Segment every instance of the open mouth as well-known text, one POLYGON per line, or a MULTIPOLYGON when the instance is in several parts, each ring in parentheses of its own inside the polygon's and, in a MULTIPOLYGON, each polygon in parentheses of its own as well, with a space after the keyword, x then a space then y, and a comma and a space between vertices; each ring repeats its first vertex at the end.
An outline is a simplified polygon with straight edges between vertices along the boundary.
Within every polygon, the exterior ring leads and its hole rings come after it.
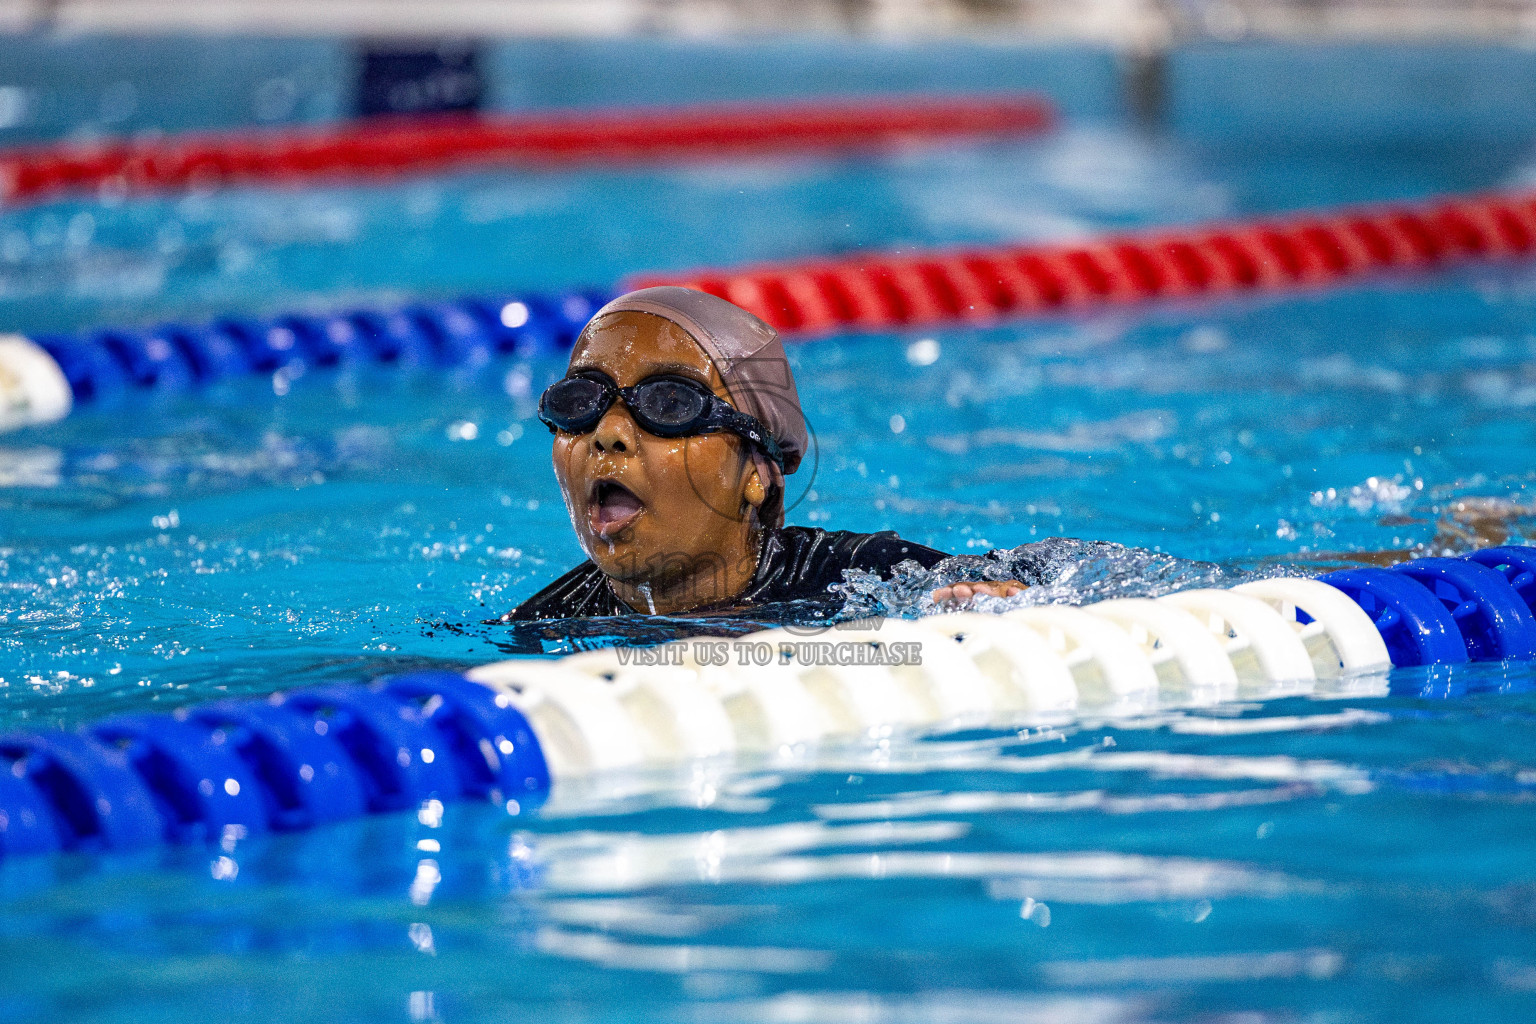
POLYGON ((630 525, 644 510, 644 503, 632 492, 615 480, 597 480, 589 491, 588 512, 589 524, 593 533, 604 539, 612 537, 630 525))

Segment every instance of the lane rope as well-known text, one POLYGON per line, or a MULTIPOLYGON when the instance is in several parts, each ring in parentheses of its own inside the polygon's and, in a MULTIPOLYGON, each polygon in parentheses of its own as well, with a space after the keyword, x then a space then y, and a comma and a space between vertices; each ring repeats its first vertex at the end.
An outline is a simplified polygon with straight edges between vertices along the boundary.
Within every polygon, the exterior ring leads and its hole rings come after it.
POLYGON ((589 317, 613 295, 596 289, 549 294, 537 293, 441 302, 414 302, 393 310, 355 309, 328 314, 288 313, 270 317, 226 317, 204 325, 165 324, 147 329, 100 329, 80 335, 0 335, 0 432, 63 418, 75 407, 113 406, 138 391, 181 392, 235 378, 293 372, 298 368, 327 368, 350 362, 434 368, 481 365, 513 351, 523 354, 566 350, 589 317))
POLYGON ((1081 714, 1124 714, 1298 694, 1340 692, 1394 667, 1474 661, 1536 661, 1536 547, 1502 547, 1459 558, 1424 558, 1390 568, 1344 569, 1315 579, 1285 578, 1088 605, 1028 607, 995 614, 960 612, 837 629, 812 637, 778 628, 728 640, 691 638, 648 649, 608 649, 555 658, 518 658, 457 672, 421 671, 356 685, 312 687, 256 700, 225 700, 164 715, 126 714, 70 731, 0 736, 0 858, 59 851, 120 851, 169 842, 215 842, 458 800, 489 801, 516 815, 536 808, 561 780, 736 754, 794 758, 817 744, 887 736, 900 729, 1000 728, 1081 714))
POLYGON ((1052 106, 1040 96, 1017 95, 952 97, 892 97, 792 103, 746 103, 529 114, 382 118, 322 128, 265 130, 187 135, 155 140, 115 140, 94 144, 66 143, 0 153, 0 204, 39 201, 60 194, 85 191, 119 194, 213 187, 235 183, 294 183, 321 179, 372 178, 456 167, 597 165, 810 151, 853 150, 955 140, 1028 136, 1049 130, 1057 120, 1052 106))
POLYGON ((892 254, 862 253, 847 257, 768 264, 748 268, 644 274, 628 280, 629 288, 671 283, 708 291, 754 312, 786 335, 807 337, 849 331, 884 331, 947 325, 995 323, 1010 319, 1168 299, 1205 298, 1336 286, 1385 272, 1418 272, 1463 262, 1528 256, 1536 252, 1536 192, 1512 192, 1327 211, 1185 228, 1160 227, 1086 242, 892 254))
MULTIPOLYGON (((980 324, 1144 301, 1324 288, 1391 271, 1419 271, 1474 261, 1536 256, 1536 192, 1456 198, 1186 229, 1158 229, 1081 245, 1016 247, 927 254, 865 254, 858 257, 727 271, 641 276, 625 287, 672 282, 712 292, 753 311, 794 341, 840 332, 980 324)), ((114 402, 134 389, 180 391, 232 376, 281 372, 295 364, 323 367, 356 360, 432 366, 475 365, 509 352, 556 350, 568 346, 591 312, 617 293, 609 288, 412 303, 396 309, 290 313, 262 318, 229 317, 201 326, 168 324, 146 329, 100 329, 73 336, 0 336, 0 431, 61 418, 73 407, 114 402)))

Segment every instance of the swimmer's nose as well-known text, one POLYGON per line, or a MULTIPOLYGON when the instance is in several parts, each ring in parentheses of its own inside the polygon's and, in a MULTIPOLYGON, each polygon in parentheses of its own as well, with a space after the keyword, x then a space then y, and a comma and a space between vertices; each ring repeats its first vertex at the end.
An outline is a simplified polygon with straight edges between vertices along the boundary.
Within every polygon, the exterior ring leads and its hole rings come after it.
POLYGON ((627 411, 620 403, 615 403, 601 419, 594 431, 593 444, 596 450, 602 452, 627 453, 636 450, 635 424, 627 411))

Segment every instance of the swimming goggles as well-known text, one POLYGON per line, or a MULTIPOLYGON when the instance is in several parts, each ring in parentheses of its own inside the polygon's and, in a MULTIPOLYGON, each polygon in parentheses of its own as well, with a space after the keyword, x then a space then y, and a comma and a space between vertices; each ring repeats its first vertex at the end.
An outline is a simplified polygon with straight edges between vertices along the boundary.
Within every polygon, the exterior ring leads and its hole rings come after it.
POLYGON ((581 434, 592 431, 620 397, 636 423, 645 431, 658 437, 669 438, 729 431, 755 444, 782 469, 784 464, 783 452, 766 427, 756 418, 738 411, 699 382, 685 377, 664 374, 647 378, 632 386, 622 388, 601 371, 584 371, 551 384, 541 396, 538 412, 540 419, 553 431, 581 434))

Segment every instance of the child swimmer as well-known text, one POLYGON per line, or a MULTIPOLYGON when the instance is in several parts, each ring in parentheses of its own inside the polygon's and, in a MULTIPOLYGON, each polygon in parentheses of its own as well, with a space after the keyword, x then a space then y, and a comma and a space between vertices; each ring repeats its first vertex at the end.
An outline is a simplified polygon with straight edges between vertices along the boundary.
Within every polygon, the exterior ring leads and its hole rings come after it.
MULTIPOLYGON (((541 396, 539 414, 553 434, 553 465, 575 532, 589 559, 528 599, 504 618, 514 620, 721 611, 796 600, 830 601, 829 588, 851 568, 886 573, 908 558, 929 569, 948 555, 885 532, 866 534, 783 525, 785 476, 796 471, 807 448, 808 434, 791 370, 776 330, 745 310, 705 292, 667 286, 629 292, 599 309, 576 339, 567 373, 541 396)), ((962 602, 980 594, 1010 597, 1024 589, 1020 582, 977 581, 940 588, 931 595, 938 602, 962 602)))

